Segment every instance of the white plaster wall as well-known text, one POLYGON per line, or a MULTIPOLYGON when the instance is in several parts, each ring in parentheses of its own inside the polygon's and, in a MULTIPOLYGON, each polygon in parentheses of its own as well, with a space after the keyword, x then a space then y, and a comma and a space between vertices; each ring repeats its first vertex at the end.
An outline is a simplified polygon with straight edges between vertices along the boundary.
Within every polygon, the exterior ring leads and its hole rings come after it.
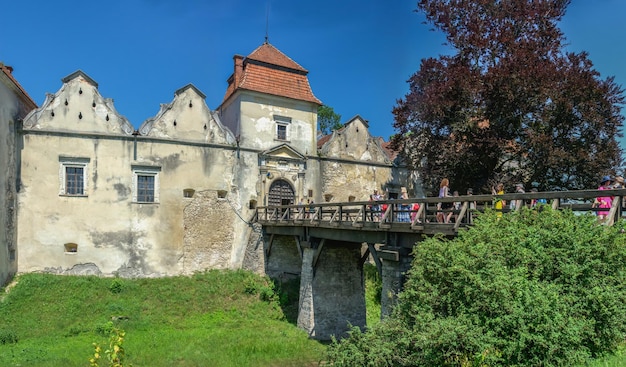
MULTIPOLYGON (((184 211, 189 202, 183 195, 183 189, 190 188, 198 192, 224 190, 231 192, 233 179, 232 167, 237 165, 233 149, 213 149, 195 145, 173 144, 148 138, 138 139, 136 161, 134 157, 134 141, 130 138, 108 137, 91 138, 49 134, 26 134, 23 155, 22 178, 23 188, 19 198, 20 211, 19 216, 20 225, 18 236, 21 249, 19 260, 19 272, 47 270, 62 272, 78 264, 95 263, 103 274, 122 273, 129 276, 158 276, 182 273, 183 246, 185 226, 184 211), (89 158, 87 197, 60 196, 59 156, 67 156, 89 158), (132 203, 133 177, 132 168, 135 164, 160 167, 159 180, 159 203, 142 204, 132 203), (78 243, 78 252, 70 254, 64 252, 64 243, 78 243)), ((221 219, 230 218, 224 214, 215 217, 221 219)))
POLYGON ((408 182, 399 180, 399 170, 394 166, 379 144, 377 139, 371 136, 367 127, 360 118, 355 118, 339 130, 334 132, 331 138, 320 150, 320 155, 323 159, 320 162, 322 196, 327 195, 333 196, 331 201, 348 201, 351 195, 355 201, 367 201, 375 188, 382 194, 386 190, 399 193, 401 186, 406 186, 408 182))
POLYGON ((240 113, 241 125, 241 146, 256 149, 263 151, 286 142, 276 139, 276 124, 273 119, 274 115, 290 117, 291 121, 288 128, 288 135, 286 143, 304 155, 314 154, 316 147, 317 105, 309 102, 297 101, 282 97, 275 97, 258 93, 246 93, 240 95, 241 107, 240 113))
POLYGON ((99 93, 97 87, 80 74, 63 85, 57 93, 48 95, 44 103, 40 109, 34 111, 23 120, 25 129, 42 130, 50 130, 70 132, 131 135, 133 128, 127 120, 115 110, 112 100, 102 97, 99 93))

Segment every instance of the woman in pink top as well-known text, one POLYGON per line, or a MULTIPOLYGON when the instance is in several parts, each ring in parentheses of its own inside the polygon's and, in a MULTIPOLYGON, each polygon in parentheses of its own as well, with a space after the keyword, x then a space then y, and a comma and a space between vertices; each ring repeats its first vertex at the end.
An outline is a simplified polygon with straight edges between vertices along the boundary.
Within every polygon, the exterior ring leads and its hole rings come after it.
MULTIPOLYGON (((608 196, 603 196, 601 197, 597 197, 594 205, 600 208, 606 209, 610 209, 614 197, 608 196)), ((610 176, 604 176, 602 180, 601 185, 597 190, 607 190, 612 188, 611 185, 612 181, 610 176)), ((604 221, 607 217, 609 215, 609 211, 598 211, 597 214, 599 221, 604 221)))

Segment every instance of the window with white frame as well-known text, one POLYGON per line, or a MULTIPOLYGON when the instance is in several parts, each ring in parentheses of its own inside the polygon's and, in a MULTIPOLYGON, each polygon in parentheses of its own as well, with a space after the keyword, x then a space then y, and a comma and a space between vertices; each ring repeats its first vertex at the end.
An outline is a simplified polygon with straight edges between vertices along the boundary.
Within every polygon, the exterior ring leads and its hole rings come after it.
POLYGON ((285 141, 289 140, 289 126, 291 123, 291 118, 286 116, 274 115, 274 120, 276 123, 276 139, 285 141))
POLYGON ((59 195, 68 196, 87 196, 87 182, 88 184, 87 176, 90 159, 89 158, 67 157, 59 157, 59 178, 60 184, 59 195))
POLYGON ((159 203, 159 177, 160 167, 144 166, 133 166, 133 202, 140 203, 159 203))

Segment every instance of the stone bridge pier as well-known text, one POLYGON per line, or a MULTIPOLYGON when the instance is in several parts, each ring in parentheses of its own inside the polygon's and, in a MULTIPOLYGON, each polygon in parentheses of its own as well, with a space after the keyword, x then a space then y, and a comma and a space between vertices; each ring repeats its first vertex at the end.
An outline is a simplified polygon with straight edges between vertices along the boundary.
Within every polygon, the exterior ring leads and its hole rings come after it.
POLYGON ((297 323, 299 327, 307 331, 310 337, 322 340, 328 340, 333 335, 339 338, 344 337, 349 329, 349 325, 357 326, 364 330, 366 323, 365 290, 364 286, 363 267, 364 260, 361 253, 361 244, 326 240, 322 240, 318 243, 313 242, 303 245, 298 318, 297 323))
POLYGON ((350 325, 359 327, 364 330, 366 325, 365 285, 363 267, 365 262, 373 259, 382 277, 381 312, 383 317, 387 316, 391 311, 404 282, 404 275, 410 264, 405 250, 365 243, 311 238, 307 242, 298 236, 272 236, 266 243, 266 273, 272 278, 300 277, 299 298, 297 322, 298 327, 306 330, 310 337, 319 340, 329 340, 333 335, 339 338, 346 336, 350 325))

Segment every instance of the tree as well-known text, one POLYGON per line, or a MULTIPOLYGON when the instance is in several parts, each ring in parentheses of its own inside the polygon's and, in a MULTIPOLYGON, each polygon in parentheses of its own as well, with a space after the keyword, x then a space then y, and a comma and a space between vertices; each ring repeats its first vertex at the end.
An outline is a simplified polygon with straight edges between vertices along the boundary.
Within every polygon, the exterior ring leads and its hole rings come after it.
POLYGON ((623 342, 626 329, 626 244, 623 221, 612 227, 598 225, 596 217, 591 215, 578 216, 571 211, 556 211, 547 207, 539 212, 528 209, 502 216, 492 211, 478 216, 473 227, 451 240, 442 236, 428 238, 414 248, 412 265, 394 311, 389 318, 365 332, 353 328, 349 337, 333 343, 327 351, 330 364, 337 367, 346 366, 568 366, 582 364, 588 360, 616 351, 623 342))
POLYGON ((446 0, 419 0, 417 11, 425 13, 427 20, 444 33, 455 54, 422 60, 420 68, 409 80, 409 93, 394 106, 395 127, 398 132, 393 141, 395 148, 403 151, 412 165, 421 171, 426 189, 433 189, 442 177, 448 177, 453 188, 473 187, 485 190, 494 182, 539 182, 542 189, 579 189, 597 187, 599 176, 612 173, 621 162, 621 152, 617 141, 624 118, 620 113, 624 102, 623 89, 610 77, 602 80, 585 53, 563 52, 564 37, 557 25, 571 0, 450 1, 446 0))
POLYGON ((317 116, 318 115, 319 130, 325 135, 330 133, 334 130, 336 130, 342 127, 341 120, 341 115, 335 113, 333 108, 328 106, 323 105, 318 108, 317 116))

